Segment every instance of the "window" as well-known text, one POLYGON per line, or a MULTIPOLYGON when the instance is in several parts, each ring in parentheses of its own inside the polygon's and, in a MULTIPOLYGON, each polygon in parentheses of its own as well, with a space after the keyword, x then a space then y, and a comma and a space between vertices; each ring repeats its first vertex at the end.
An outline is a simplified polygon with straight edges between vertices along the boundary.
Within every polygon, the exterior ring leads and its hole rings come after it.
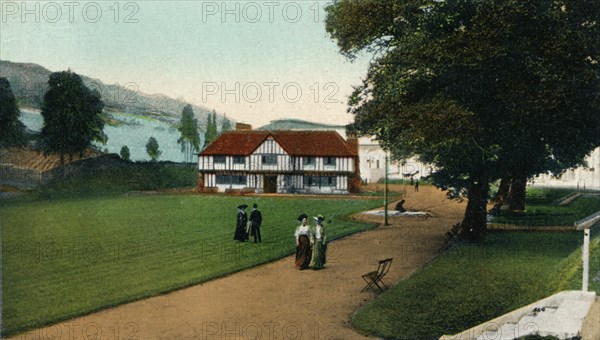
POLYGON ((275 155, 263 155, 262 158, 262 164, 267 165, 277 165, 277 156, 275 155))
POLYGON ((217 175, 216 178, 216 184, 235 185, 244 185, 247 183, 246 176, 242 175, 217 175))
POLYGON ((236 164, 245 164, 246 162, 246 158, 243 156, 234 156, 233 159, 233 163, 236 164))
POLYGON ((304 179, 304 186, 307 187, 336 187, 337 185, 337 177, 333 176, 305 176, 304 179))
POLYGON ((336 158, 334 157, 325 157, 324 160, 324 165, 327 166, 331 166, 335 167, 336 165, 336 158))
POLYGON ((327 186, 334 187, 338 186, 337 185, 337 177, 331 176, 323 178, 327 178, 327 186))
POLYGON ((306 166, 314 166, 316 164, 316 160, 315 157, 303 157, 303 165, 306 166))
POLYGON ((225 164, 226 162, 226 157, 224 156, 213 156, 213 160, 215 164, 225 164))

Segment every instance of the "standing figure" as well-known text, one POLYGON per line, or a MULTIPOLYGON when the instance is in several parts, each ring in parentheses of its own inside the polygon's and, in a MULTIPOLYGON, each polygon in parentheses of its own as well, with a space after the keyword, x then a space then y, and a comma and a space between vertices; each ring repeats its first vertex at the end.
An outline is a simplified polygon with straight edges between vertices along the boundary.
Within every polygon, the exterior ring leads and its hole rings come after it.
POLYGON ((245 204, 241 204, 243 205, 238 206, 237 222, 234 236, 234 240, 241 241, 239 242, 244 242, 248 239, 248 235, 246 230, 247 226, 247 221, 248 219, 245 210, 248 206, 245 204))
POLYGON ((296 251, 295 264, 297 269, 303 270, 308 268, 311 260, 312 252, 311 248, 312 244, 312 234, 310 228, 307 224, 307 214, 303 213, 298 217, 298 221, 301 221, 301 225, 297 227, 295 232, 296 246, 296 251))
POLYGON ((415 183, 414 189, 416 193, 417 192, 419 191, 419 180, 417 179, 415 183))
POLYGON ((253 208, 250 214, 250 221, 251 225, 250 232, 254 239, 254 242, 257 243, 257 242, 261 243, 261 234, 262 216, 261 212, 257 209, 257 203, 253 204, 253 208))
POLYGON ((326 257, 327 241, 323 224, 325 218, 321 215, 316 216, 318 217, 314 217, 315 222, 314 241, 313 252, 312 256, 311 265, 312 269, 316 270, 324 268, 326 261, 326 257))

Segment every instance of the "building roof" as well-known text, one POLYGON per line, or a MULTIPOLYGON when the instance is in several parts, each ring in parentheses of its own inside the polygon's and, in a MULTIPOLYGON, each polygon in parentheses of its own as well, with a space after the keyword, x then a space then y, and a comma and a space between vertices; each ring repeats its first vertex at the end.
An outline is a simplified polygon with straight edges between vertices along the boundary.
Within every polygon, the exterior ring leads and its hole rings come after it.
POLYGON ((358 152, 335 131, 259 131, 254 130, 250 131, 235 131, 225 132, 214 141, 204 150, 200 154, 200 156, 209 155, 241 155, 245 156, 253 153, 267 138, 272 137, 290 156, 307 156, 324 157, 328 156, 339 157, 356 157, 358 152))

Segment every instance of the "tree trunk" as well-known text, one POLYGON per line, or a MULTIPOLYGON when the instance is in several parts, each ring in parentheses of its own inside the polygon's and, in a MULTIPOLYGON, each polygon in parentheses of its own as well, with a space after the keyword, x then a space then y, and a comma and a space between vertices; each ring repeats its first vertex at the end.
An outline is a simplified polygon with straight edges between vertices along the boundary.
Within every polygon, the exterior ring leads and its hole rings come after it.
POLYGON ((498 191, 495 196, 492 200, 492 202, 499 206, 501 206, 507 201, 510 188, 511 181, 511 177, 504 177, 506 178, 502 178, 500 182, 498 191))
POLYGON ((489 189, 489 183, 487 177, 480 175, 473 175, 471 178, 471 183, 468 189, 468 201, 467 206, 463 220, 461 223, 461 227, 460 236, 467 240, 476 241, 480 241, 486 232, 487 218, 487 200, 489 189))
POLYGON ((526 176, 518 175, 513 178, 509 195, 509 207, 511 211, 520 211, 525 210, 525 199, 527 178, 526 176))

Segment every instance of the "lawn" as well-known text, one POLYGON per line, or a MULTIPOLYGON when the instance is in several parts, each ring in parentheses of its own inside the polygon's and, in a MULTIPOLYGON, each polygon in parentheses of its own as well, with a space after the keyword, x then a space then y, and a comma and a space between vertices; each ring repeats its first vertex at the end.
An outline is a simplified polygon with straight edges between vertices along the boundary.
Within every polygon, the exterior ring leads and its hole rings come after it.
MULTIPOLYGON (((520 232, 490 232, 485 241, 479 244, 462 244, 451 249, 409 278, 390 289, 359 311, 352 320, 352 325, 361 332, 383 338, 412 339, 425 339, 436 338, 444 334, 455 334, 510 311, 565 289, 580 289, 580 273, 582 232, 560 233, 520 232)), ((595 249, 592 261, 599 261, 598 236, 594 240, 595 249)), ((600 287, 595 281, 590 287, 600 293, 600 287)), ((600 264, 594 263, 590 272, 595 274, 600 264)))
POLYGON ((566 206, 558 206, 557 201, 573 192, 572 190, 564 189, 552 189, 528 188, 528 195, 526 201, 526 211, 522 212, 514 213, 507 211, 502 211, 493 221, 494 224, 505 224, 523 226, 573 226, 574 222, 600 210, 600 196, 579 197, 566 206))
POLYGON ((211 196, 207 195, 121 195, 115 196, 65 198, 48 200, 3 202, 0 212, 2 226, 3 314, 3 335, 9 335, 111 306, 162 293, 202 282, 292 254, 294 250, 293 234, 298 213, 322 214, 327 218, 330 236, 335 238, 375 227, 349 220, 346 216, 352 213, 373 208, 381 204, 380 200, 339 198, 340 199, 211 196), (250 204, 257 202, 264 215, 263 244, 248 243, 240 244, 233 241, 237 204, 250 204))

